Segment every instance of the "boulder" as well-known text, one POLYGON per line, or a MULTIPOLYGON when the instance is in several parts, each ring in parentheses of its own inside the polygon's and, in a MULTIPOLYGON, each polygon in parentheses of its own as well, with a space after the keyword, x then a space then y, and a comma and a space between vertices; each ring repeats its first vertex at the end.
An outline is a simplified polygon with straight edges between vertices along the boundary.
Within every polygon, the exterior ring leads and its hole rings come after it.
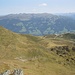
POLYGON ((18 70, 14 70, 13 75, 23 75, 23 71, 20 69, 16 69, 18 70))
POLYGON ((10 70, 6 70, 5 72, 0 75, 10 75, 11 74, 10 70))

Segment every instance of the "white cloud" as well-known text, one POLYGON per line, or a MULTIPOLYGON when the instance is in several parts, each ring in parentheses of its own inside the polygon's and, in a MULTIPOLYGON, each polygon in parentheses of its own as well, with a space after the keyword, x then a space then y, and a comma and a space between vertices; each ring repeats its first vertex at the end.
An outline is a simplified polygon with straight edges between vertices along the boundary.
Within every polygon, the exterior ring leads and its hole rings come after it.
POLYGON ((39 6, 47 6, 49 4, 45 3, 41 3, 43 4, 39 4, 39 6))

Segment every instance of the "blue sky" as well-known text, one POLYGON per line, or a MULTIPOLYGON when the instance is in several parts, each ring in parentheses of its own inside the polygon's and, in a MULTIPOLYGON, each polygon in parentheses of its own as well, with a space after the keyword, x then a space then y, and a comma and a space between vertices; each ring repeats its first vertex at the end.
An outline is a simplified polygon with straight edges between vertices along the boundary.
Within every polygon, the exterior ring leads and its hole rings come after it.
POLYGON ((74 14, 75 10, 75 0, 0 0, 0 15, 12 14, 21 13, 72 13, 73 12, 74 14))

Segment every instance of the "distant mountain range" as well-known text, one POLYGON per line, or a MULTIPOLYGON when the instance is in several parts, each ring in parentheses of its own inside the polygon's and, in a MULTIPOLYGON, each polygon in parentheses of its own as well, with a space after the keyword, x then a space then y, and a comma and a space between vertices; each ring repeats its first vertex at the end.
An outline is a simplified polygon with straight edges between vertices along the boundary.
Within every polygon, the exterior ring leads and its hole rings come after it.
POLYGON ((59 14, 56 15, 59 15, 69 17, 75 19, 75 13, 63 13, 59 14))
POLYGON ((75 14, 74 13, 68 14, 59 14, 55 15, 46 13, 43 13, 39 14, 11 14, 4 16, 0 16, 0 25, 12 31, 19 33, 25 34, 40 35, 54 34, 58 34, 70 32, 74 33, 75 31, 75 14))

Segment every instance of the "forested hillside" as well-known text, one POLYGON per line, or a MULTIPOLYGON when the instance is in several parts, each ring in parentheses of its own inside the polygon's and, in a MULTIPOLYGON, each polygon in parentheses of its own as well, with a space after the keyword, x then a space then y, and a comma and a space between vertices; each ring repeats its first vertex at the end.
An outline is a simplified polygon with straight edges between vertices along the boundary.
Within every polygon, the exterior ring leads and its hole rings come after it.
POLYGON ((44 13, 40 14, 12 14, 4 16, 0 16, 0 25, 5 27, 6 28, 15 32, 25 34, 40 35, 53 34, 57 34, 69 32, 75 32, 75 20, 72 14, 72 17, 61 15, 63 16, 59 15, 61 16, 57 15, 50 14, 44 13))

